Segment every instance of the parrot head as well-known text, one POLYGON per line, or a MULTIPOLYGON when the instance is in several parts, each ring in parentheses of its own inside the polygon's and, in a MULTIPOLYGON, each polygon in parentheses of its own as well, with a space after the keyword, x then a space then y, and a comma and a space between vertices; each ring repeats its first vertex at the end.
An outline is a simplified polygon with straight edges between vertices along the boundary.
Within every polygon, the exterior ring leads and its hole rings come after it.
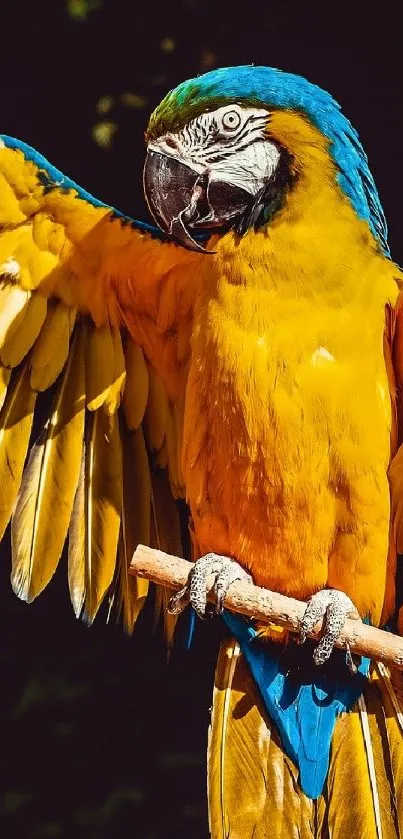
POLYGON ((201 249, 192 236, 191 231, 233 229, 240 234, 267 218, 273 203, 279 204, 290 182, 291 174, 286 150, 268 136, 267 128, 269 115, 265 108, 249 107, 234 102, 201 114, 190 120, 178 131, 169 131, 149 142, 144 173, 145 191, 151 212, 159 225, 189 247, 201 249))
POLYGON ((319 185, 321 177, 331 177, 350 202, 358 216, 366 221, 382 250, 388 255, 386 223, 365 153, 356 133, 330 94, 299 76, 266 67, 243 66, 216 70, 183 83, 169 93, 151 116, 146 136, 147 152, 144 170, 144 190, 151 213, 159 226, 187 248, 203 250, 198 233, 226 232, 231 230, 240 235, 269 223, 287 203, 287 195, 308 171, 314 172, 319 185))

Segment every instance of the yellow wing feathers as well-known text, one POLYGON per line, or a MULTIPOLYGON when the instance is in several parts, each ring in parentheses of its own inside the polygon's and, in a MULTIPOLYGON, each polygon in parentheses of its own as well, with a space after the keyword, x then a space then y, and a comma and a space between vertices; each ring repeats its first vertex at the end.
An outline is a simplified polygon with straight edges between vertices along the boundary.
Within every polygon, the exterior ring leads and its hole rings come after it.
POLYGON ((12 520, 12 548, 13 556, 12 583, 17 594, 25 600, 29 601, 42 591, 54 573, 61 555, 70 520, 80 469, 84 433, 85 393, 85 379, 83 347, 83 336, 77 333, 74 338, 68 361, 61 377, 43 430, 31 450, 23 475, 12 520))
MULTIPOLYGON (((131 630, 147 591, 146 583, 129 579, 128 567, 134 549, 139 542, 150 543, 152 501, 149 453, 154 463, 167 438, 169 403, 161 380, 144 359, 142 350, 125 334, 107 324, 98 330, 88 317, 78 315, 71 333, 72 313, 63 303, 51 303, 36 340, 15 371, 3 365, 0 369, 1 398, 5 400, 0 415, 0 531, 2 535, 12 515, 12 582, 15 592, 29 602, 42 591, 56 570, 66 538, 69 532, 68 572, 71 597, 76 614, 82 613, 91 622, 120 568, 122 609, 125 626, 131 630), (148 431, 146 447, 141 426, 143 419, 148 431), (40 424, 33 423, 36 405, 40 424), (149 390, 149 379, 159 384, 149 390), (126 357, 130 374, 126 383, 126 357), (123 411, 119 410, 124 394, 123 411)), ((169 471, 172 476, 179 474, 179 466, 173 463, 169 471)), ((178 482, 176 478, 171 491, 178 496, 178 482)), ((171 457, 180 455, 177 449, 171 449, 171 457)))
POLYGON ((120 583, 120 601, 123 623, 127 631, 131 632, 148 592, 148 581, 130 575, 128 570, 133 552, 138 544, 151 544, 152 489, 148 457, 142 428, 132 431, 125 427, 122 434, 123 458, 123 495, 122 518, 119 547, 120 583))
POLYGON ((9 387, 6 399, 0 414, 0 536, 2 537, 9 521, 15 502, 21 481, 31 433, 35 405, 37 396, 30 386, 29 379, 30 370, 25 364, 17 373, 9 387))
MULTIPOLYGON (((4 340, 0 353, 1 360, 4 365, 10 368, 18 366, 36 341, 47 316, 47 300, 40 294, 34 294, 26 301, 20 314, 22 322, 18 323, 19 317, 15 317, 15 329, 10 328, 4 331, 4 340)), ((10 287, 3 287, 2 292, 21 292, 21 289, 10 287)), ((2 311, 4 315, 11 309, 5 300, 2 311)), ((38 357, 40 347, 39 342, 35 355, 38 357)), ((33 363, 33 367, 38 366, 33 363)))
POLYGON ((1 366, 0 367, 0 410, 4 403, 6 397, 8 385, 11 377, 11 369, 1 366))
POLYGON ((109 414, 113 414, 120 405, 120 395, 125 383, 125 365, 121 339, 119 330, 106 323, 103 327, 99 328, 92 326, 89 333, 87 360, 87 381, 88 385, 87 404, 89 410, 93 411, 104 405, 109 414))
POLYGON ((149 379, 148 368, 142 350, 129 336, 126 342, 125 352, 126 372, 126 385, 123 395, 123 404, 125 417, 128 429, 134 430, 139 427, 145 412, 148 400, 149 386, 149 379))
POLYGON ((122 506, 122 453, 117 414, 110 415, 102 409, 90 413, 86 437, 85 458, 84 541, 80 550, 84 561, 84 577, 86 590, 85 605, 85 617, 90 623, 112 582, 115 570, 122 506))
POLYGON ((180 464, 183 400, 173 403, 171 393, 179 391, 176 379, 170 387, 168 369, 187 364, 190 338, 189 323, 193 295, 183 291, 194 279, 189 274, 195 255, 154 238, 144 230, 119 219, 108 207, 93 205, 74 189, 48 183, 34 161, 27 160, 21 150, 0 147, 0 539, 11 519, 13 589, 28 602, 38 595, 53 576, 67 539, 69 588, 74 611, 91 623, 108 591, 115 589, 114 599, 120 609, 125 627, 131 631, 147 594, 148 584, 129 575, 128 568, 134 548, 141 541, 181 552, 178 513, 173 498, 185 494, 180 464), (163 461, 169 479, 158 480, 158 504, 152 485, 163 461), (173 299, 168 306, 169 292, 160 288, 169 273, 173 299), (162 296, 167 310, 159 312, 162 296), (168 505, 162 502, 161 493, 169 498, 168 505))

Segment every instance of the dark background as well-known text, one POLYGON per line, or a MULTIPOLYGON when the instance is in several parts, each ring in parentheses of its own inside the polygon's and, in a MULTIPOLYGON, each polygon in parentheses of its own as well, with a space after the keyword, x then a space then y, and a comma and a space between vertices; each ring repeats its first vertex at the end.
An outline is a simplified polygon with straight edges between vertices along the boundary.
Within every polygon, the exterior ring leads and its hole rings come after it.
MULTIPOLYGON (((148 115, 169 88, 186 78, 217 66, 250 62, 273 65, 302 74, 332 92, 361 135, 389 222, 392 254, 403 263, 403 188, 402 15, 390 4, 348 4, 270 2, 239 3, 215 0, 52 0, 32 2, 0 2, 0 130, 34 145, 59 168, 98 197, 136 217, 146 218, 141 182, 144 131, 148 115)), ((4 549, 0 570, 0 820, 3 837, 29 838, 120 839, 206 839, 205 746, 218 627, 201 625, 193 651, 186 656, 178 649, 168 667, 160 637, 151 637, 148 624, 144 619, 133 639, 125 638, 120 629, 99 619, 91 630, 76 622, 68 601, 66 574, 63 567, 40 600, 27 608, 10 593, 8 552, 4 549)))

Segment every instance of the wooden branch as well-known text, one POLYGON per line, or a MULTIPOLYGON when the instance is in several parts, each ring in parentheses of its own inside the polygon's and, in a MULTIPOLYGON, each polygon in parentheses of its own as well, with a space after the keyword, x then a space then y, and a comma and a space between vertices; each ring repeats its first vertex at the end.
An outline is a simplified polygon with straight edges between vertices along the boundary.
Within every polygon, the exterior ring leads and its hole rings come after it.
MULTIPOLYGON (((252 585, 236 581, 232 584, 226 597, 225 606, 228 610, 239 613, 267 624, 271 622, 284 627, 293 632, 298 632, 299 624, 304 612, 306 604, 298 600, 252 585)), ((348 642, 352 653, 366 656, 403 671, 403 638, 393 634, 367 625, 355 620, 347 619, 340 637, 336 642, 336 646, 344 648, 348 642)), ((133 555, 130 572, 177 591, 186 584, 192 564, 185 560, 139 544, 133 555)), ((313 638, 320 639, 323 626, 322 621, 317 624, 309 635, 313 638)), ((209 594, 208 599, 214 600, 213 594, 209 594)))

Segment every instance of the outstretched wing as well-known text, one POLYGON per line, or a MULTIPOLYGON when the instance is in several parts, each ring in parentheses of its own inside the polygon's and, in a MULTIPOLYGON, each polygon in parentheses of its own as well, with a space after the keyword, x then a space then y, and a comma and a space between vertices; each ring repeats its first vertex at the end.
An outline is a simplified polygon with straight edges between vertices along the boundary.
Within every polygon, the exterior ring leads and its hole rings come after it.
POLYGON ((181 551, 179 524, 174 499, 184 493, 179 456, 184 393, 194 299, 201 256, 169 242, 158 230, 125 217, 90 196, 24 143, 4 136, 0 140, 0 484, 0 539, 11 517, 12 585, 17 595, 29 602, 43 590, 56 570, 67 536, 69 589, 75 613, 91 622, 119 571, 125 625, 131 629, 145 597, 147 584, 128 577, 128 564, 137 542, 155 544, 176 553, 181 551))

